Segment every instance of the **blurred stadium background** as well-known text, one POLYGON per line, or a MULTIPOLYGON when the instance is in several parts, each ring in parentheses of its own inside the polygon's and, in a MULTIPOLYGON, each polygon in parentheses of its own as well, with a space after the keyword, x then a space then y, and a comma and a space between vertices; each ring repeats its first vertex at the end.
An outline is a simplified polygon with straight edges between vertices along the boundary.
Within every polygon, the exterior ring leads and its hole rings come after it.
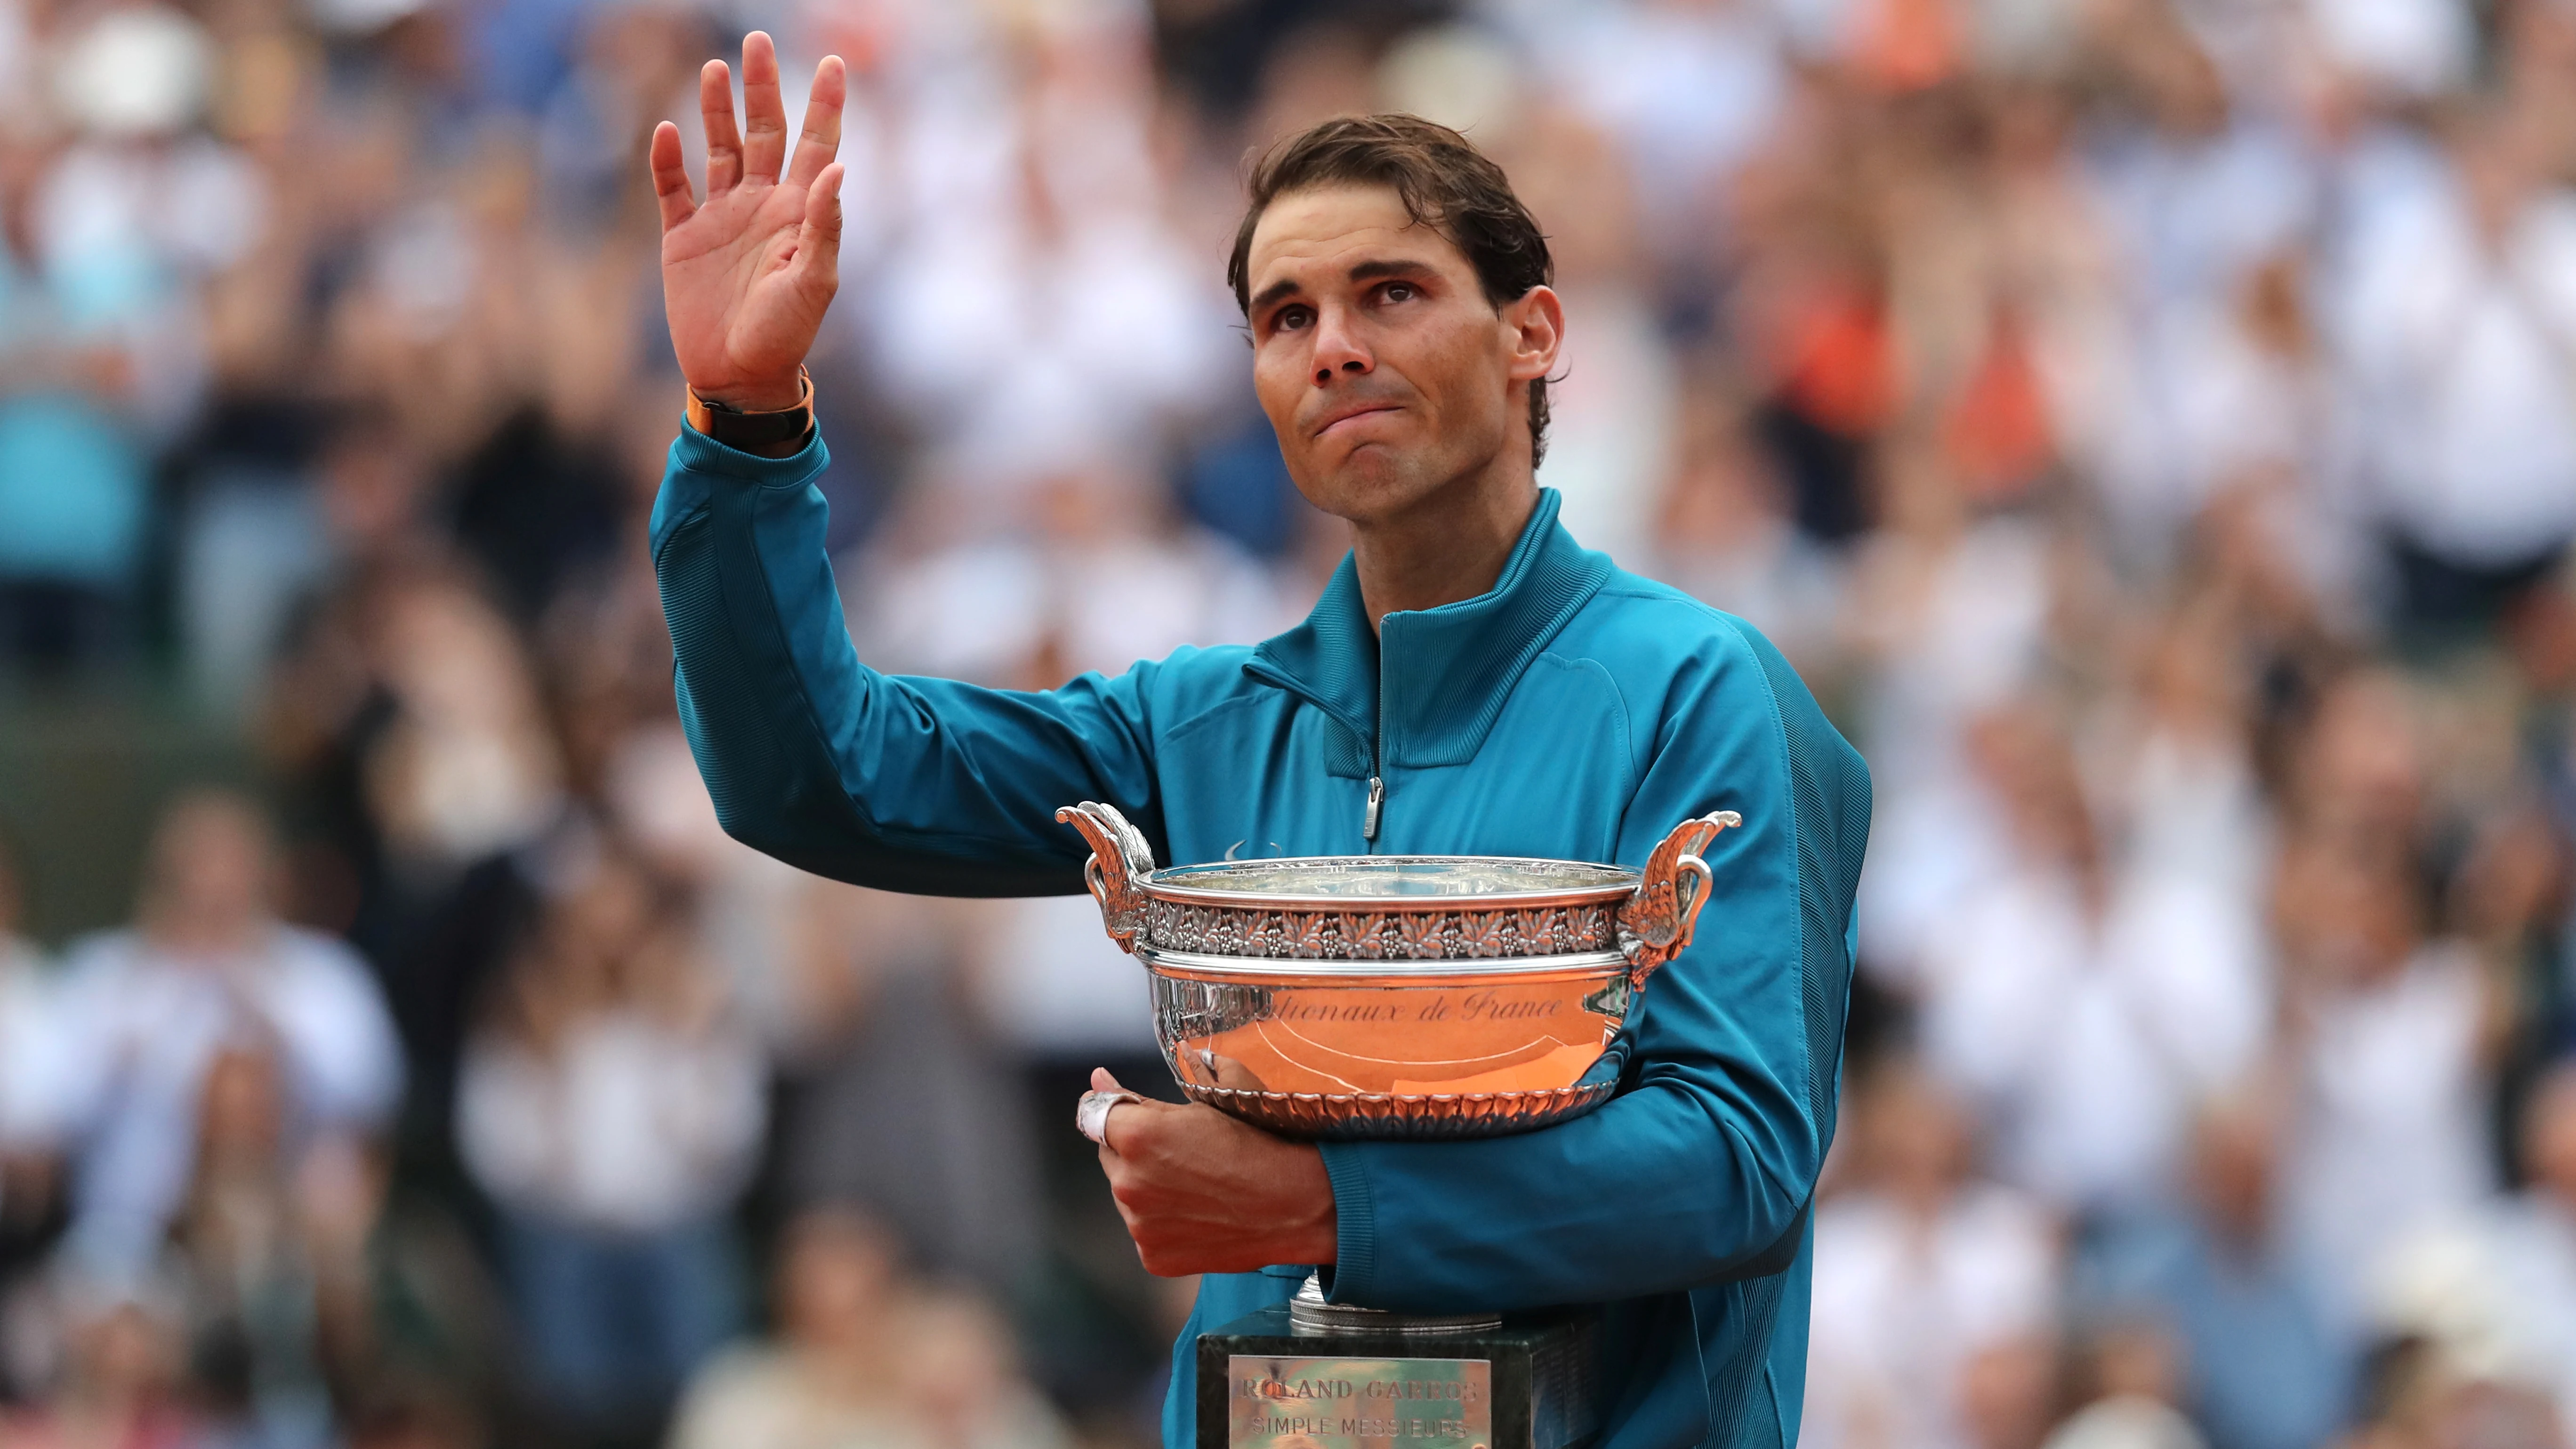
POLYGON ((1246 151, 1328 113, 1393 107, 1460 125, 1505 164, 1555 241, 1572 334, 1546 468, 1579 538, 1769 630, 1873 762, 1879 791, 1842 1131, 1820 1211, 1805 1438, 1821 1449, 2543 1449, 2576 1425, 2576 1067, 2569 1066, 2576 748, 2576 10, 2569 0, 746 0, 0 0, 0 1443, 11 1449, 460 1449, 529 1445, 902 1449, 1144 1445, 1186 1288, 1141 1274, 1067 1114, 1090 1065, 1157 1082, 1138 973, 1102 939, 1087 899, 957 905, 802 879, 721 837, 679 737, 643 528, 680 395, 661 325, 643 144, 749 25, 778 35, 792 94, 827 50, 852 62, 844 287, 814 362, 849 618, 875 664, 1036 688, 1193 641, 1255 640, 1300 616, 1343 542, 1286 484, 1220 280, 1246 151))

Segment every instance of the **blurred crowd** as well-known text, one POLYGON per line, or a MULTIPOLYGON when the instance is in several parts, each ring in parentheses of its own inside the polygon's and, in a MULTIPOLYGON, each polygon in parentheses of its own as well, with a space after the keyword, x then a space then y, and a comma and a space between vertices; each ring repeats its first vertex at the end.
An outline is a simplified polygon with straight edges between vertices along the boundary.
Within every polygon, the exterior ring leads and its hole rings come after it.
POLYGON ((0 708, 149 677, 238 734, 262 787, 169 802, 126 927, 35 944, 0 858, 0 1446, 76 1449, 1142 1445, 1189 1287, 1144 1277, 1066 1114, 1092 1065, 1160 1084, 1140 981, 1082 899, 954 904, 802 878, 721 835, 679 733, 644 527, 680 396, 659 316, 646 134, 690 113, 696 67, 756 23, 778 35, 792 95, 826 51, 851 62, 842 293, 813 361, 844 602, 872 664, 1024 688, 1293 623, 1345 543, 1287 484, 1221 281, 1246 152, 1326 114, 1401 108, 1460 126, 1503 163, 1551 236, 1571 325, 1545 469, 1577 537, 1767 630, 1871 760, 1877 788, 1840 1136, 1820 1196, 1804 1435, 1822 1449, 2543 1449, 2576 1435, 2576 194, 2576 2, 2506 0, 0 0, 0 708))

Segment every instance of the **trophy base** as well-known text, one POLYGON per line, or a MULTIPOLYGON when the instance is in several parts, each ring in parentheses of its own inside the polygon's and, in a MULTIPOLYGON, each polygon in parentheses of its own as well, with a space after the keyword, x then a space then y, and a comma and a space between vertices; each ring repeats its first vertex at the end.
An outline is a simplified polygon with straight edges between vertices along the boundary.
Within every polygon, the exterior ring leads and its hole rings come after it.
POLYGON ((1326 1304, 1311 1277, 1295 1302, 1259 1311, 1198 1336, 1197 1449, 1584 1449, 1597 1429, 1591 1386, 1591 1318, 1569 1313, 1529 1317, 1425 1317, 1326 1304))

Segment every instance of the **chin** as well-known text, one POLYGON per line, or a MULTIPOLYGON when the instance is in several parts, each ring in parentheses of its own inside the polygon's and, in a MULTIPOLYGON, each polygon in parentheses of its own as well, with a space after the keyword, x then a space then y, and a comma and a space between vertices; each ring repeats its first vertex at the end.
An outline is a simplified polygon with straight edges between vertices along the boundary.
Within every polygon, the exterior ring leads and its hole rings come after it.
POLYGON ((1307 491, 1311 502, 1324 511, 1361 524, 1406 511, 1432 490, 1417 459, 1370 446, 1360 450, 1327 473, 1320 488, 1307 491))

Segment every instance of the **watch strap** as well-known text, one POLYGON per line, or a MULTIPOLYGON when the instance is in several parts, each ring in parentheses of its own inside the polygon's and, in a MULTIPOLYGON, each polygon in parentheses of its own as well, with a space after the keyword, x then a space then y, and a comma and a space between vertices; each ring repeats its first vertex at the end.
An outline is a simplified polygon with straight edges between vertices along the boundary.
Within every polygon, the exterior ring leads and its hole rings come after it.
POLYGON ((704 398, 692 388, 686 390, 686 420, 692 428, 716 442, 740 449, 765 448, 800 440, 813 428, 813 388, 809 373, 799 367, 800 396, 794 407, 773 411, 746 412, 704 398))

